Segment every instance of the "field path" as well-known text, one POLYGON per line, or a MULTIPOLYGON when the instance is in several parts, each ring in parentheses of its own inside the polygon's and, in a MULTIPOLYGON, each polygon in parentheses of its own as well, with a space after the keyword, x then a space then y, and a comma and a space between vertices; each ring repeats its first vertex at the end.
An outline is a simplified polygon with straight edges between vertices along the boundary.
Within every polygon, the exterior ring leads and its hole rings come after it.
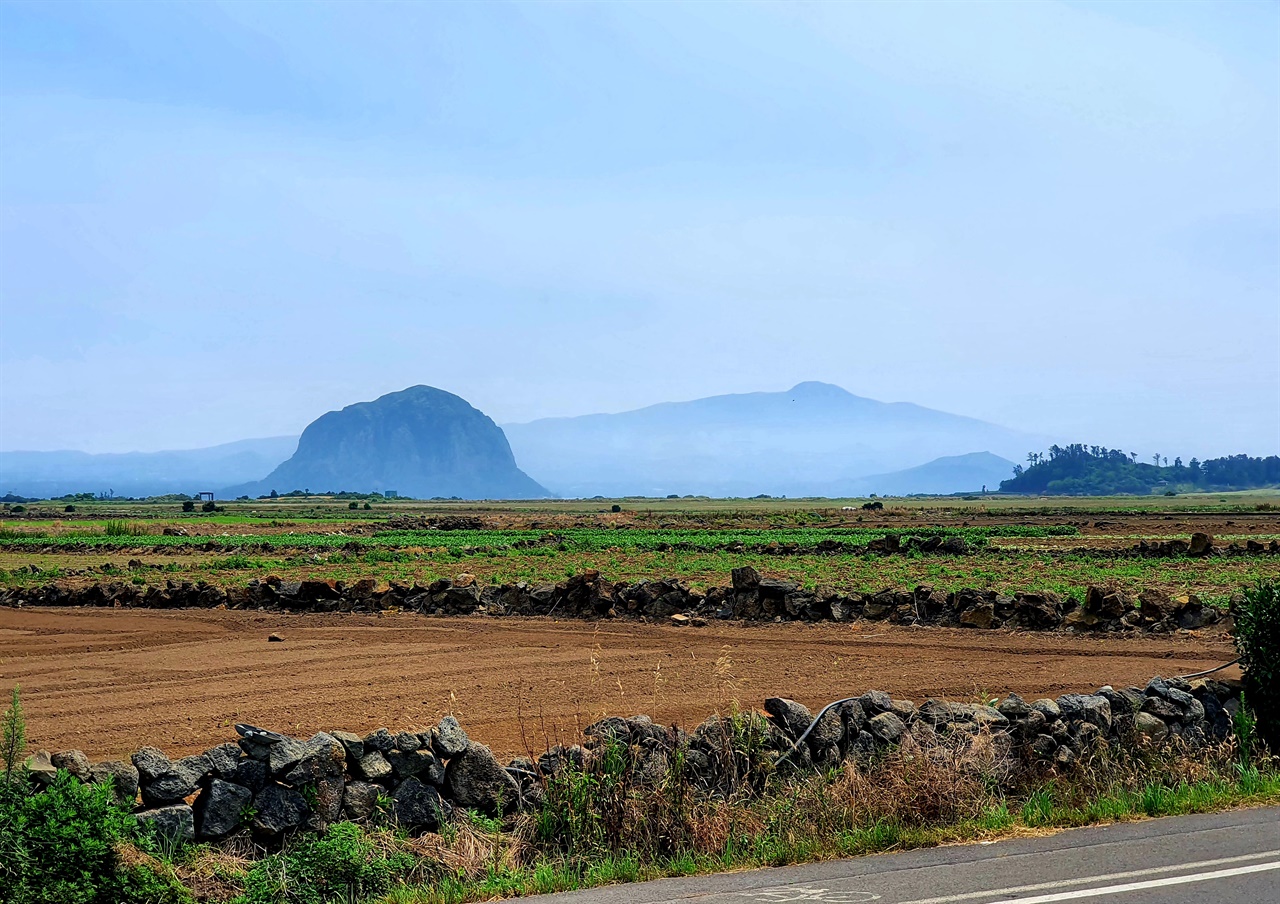
POLYGON ((548 740, 569 739, 598 716, 643 713, 690 728, 737 698, 743 707, 758 708, 765 696, 788 695, 813 707, 876 687, 919 702, 931 695, 967 700, 1014 691, 1028 698, 1094 689, 1101 684, 1143 684, 1153 675, 1187 674, 1234 658, 1225 635, 1098 638, 860 624, 673 627, 617 622, 590 623, 544 619, 425 618, 417 615, 287 615, 265 612, 0 609, 0 690, 21 684, 31 748, 82 748, 94 759, 123 755, 150 743, 178 756, 235 738, 231 725, 241 721, 296 735, 340 728, 358 732, 425 727, 452 711, 472 735, 504 756, 544 749, 548 740), (266 641, 274 631, 286 638, 282 644, 266 641))

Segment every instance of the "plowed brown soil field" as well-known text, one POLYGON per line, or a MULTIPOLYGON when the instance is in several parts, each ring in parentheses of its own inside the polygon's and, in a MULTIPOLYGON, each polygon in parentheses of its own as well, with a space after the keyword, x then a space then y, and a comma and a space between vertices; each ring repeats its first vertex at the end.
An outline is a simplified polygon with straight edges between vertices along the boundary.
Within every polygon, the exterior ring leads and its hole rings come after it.
POLYGON ((918 702, 931 695, 966 700, 1013 691, 1031 698, 1198 671, 1233 659, 1231 641, 1224 634, 1107 638, 868 625, 713 625, 697 628, 529 619, 433 619, 415 615, 288 615, 226 611, 0 610, 0 690, 21 684, 31 747, 84 749, 92 759, 123 755, 150 743, 175 756, 234 739, 233 723, 244 722, 297 735, 338 728, 354 731, 427 727, 451 711, 472 735, 505 756, 543 748, 557 737, 567 739, 599 716, 644 713, 691 728, 713 711, 739 703, 758 708, 766 695, 790 696, 813 707, 876 687, 918 702), (284 643, 267 642, 271 632, 282 634, 284 643))

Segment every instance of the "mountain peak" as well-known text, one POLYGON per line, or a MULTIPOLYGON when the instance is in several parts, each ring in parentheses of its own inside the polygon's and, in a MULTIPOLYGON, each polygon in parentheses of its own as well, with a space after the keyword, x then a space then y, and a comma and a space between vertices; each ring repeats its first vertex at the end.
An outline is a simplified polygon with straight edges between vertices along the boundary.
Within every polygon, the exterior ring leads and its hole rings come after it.
POLYGON ((797 384, 789 390, 789 394, 795 396, 803 396, 811 398, 818 397, 854 397, 848 391, 837 385, 818 381, 805 381, 797 384))
POLYGON ((493 421, 459 396, 434 387, 417 385, 327 413, 310 424, 299 439, 297 451, 252 490, 287 492, 294 489, 381 491, 389 489, 414 497, 459 496, 466 498, 535 498, 549 494, 517 467, 505 434, 493 421))

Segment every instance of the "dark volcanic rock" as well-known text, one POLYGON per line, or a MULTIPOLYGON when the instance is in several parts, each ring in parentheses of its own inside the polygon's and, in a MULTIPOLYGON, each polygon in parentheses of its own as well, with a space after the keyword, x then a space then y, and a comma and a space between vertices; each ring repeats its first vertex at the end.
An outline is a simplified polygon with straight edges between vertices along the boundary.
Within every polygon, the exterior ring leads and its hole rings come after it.
POLYGON ((261 834, 272 836, 301 826, 309 814, 309 808, 305 798, 299 792, 276 785, 267 785, 254 799, 255 814, 254 821, 254 829, 261 834))
POLYGON ((518 808, 520 801, 519 785, 494 757, 488 747, 471 742, 463 753, 450 760, 445 771, 445 783, 452 801, 464 809, 474 809, 491 816, 518 808))
POLYGON ((435 730, 433 737, 433 745, 435 752, 445 759, 463 753, 467 748, 470 740, 454 716, 445 716, 435 730))
POLYGON ((196 799, 195 814, 197 830, 201 838, 220 838, 230 833, 239 825, 242 815, 252 800, 254 795, 248 788, 214 778, 207 789, 196 799))
POLYGON ((295 453, 262 481, 234 488, 239 493, 285 492, 297 489, 371 491, 392 488, 404 495, 426 498, 434 496, 473 498, 537 498, 551 495, 518 468, 504 432, 491 419, 454 394, 420 385, 322 415, 304 430, 295 453))
POLYGON ((425 784, 416 778, 408 778, 398 786, 392 796, 395 821, 401 827, 407 829, 421 829, 432 831, 438 829, 445 815, 443 802, 435 788, 425 784))

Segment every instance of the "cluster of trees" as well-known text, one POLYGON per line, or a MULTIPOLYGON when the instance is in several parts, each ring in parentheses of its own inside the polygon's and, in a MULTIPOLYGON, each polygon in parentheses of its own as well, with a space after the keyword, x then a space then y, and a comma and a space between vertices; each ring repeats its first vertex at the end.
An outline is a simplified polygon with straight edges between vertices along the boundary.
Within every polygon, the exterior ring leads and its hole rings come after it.
MULTIPOLYGON (((260 499, 295 498, 308 498, 312 496, 319 496, 330 497, 335 500, 380 501, 386 498, 383 493, 375 491, 366 493, 350 491, 329 491, 313 494, 307 489, 290 491, 285 493, 280 493, 273 489, 267 494, 256 497, 260 499)), ((248 499, 247 495, 239 498, 248 499)))
POLYGON ((1242 454, 1203 461, 1192 458, 1185 464, 1179 456, 1170 464, 1168 458, 1159 454, 1153 455, 1150 462, 1139 460, 1137 453, 1080 444, 1070 444, 1064 447, 1052 445, 1047 454, 1035 452, 1028 454, 1028 467, 1014 466, 1014 477, 1001 483, 1001 492, 1071 495, 1147 494, 1163 489, 1167 492, 1203 490, 1249 489, 1280 484, 1280 456, 1257 458, 1242 454))

